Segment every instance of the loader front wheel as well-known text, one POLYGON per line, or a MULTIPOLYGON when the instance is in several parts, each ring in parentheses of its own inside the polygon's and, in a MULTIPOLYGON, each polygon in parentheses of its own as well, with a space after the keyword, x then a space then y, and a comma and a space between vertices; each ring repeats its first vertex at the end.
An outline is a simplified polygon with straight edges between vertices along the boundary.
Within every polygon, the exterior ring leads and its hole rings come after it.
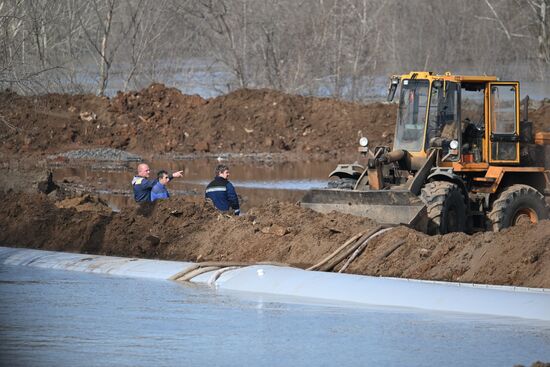
POLYGON ((459 187, 455 184, 451 182, 442 181, 428 182, 421 190, 421 198, 427 207, 428 224, 427 231, 429 235, 444 234, 452 232, 464 232, 466 228, 467 210, 465 199, 459 187))
POLYGON ((524 223, 536 223, 541 220, 548 218, 548 208, 545 202, 544 196, 538 191, 531 186, 520 184, 510 186, 504 190, 494 202, 491 211, 488 216, 492 224, 493 231, 499 231, 505 228, 524 223))

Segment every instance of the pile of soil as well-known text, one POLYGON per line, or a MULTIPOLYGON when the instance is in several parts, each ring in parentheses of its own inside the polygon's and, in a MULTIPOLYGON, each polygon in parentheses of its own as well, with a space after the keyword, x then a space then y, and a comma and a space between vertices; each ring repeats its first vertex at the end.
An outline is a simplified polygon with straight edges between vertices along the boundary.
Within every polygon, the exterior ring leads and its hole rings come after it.
POLYGON ((528 119, 533 122, 535 131, 550 131, 550 99, 546 99, 541 101, 540 105, 535 109, 529 112, 528 119))
POLYGON ((396 114, 396 105, 377 103, 365 105, 324 98, 306 97, 286 94, 271 90, 239 90, 223 96, 206 100, 198 96, 183 95, 179 90, 159 84, 155 84, 138 92, 119 93, 112 99, 90 95, 70 95, 52 94, 40 96, 21 96, 11 92, 0 92, 0 138, 3 142, 0 153, 49 153, 81 148, 106 147, 122 149, 138 153, 247 152, 270 152, 274 153, 285 152, 337 155, 344 153, 355 155, 359 135, 368 135, 373 144, 391 144, 396 114))
MULTIPOLYGON (((224 152, 247 153, 259 152, 308 154, 323 156, 355 156, 358 138, 363 135, 369 137, 372 146, 391 145, 396 117, 396 104, 374 103, 366 105, 325 98, 305 97, 266 89, 258 90, 244 89, 211 99, 204 99, 196 95, 185 95, 175 88, 168 88, 161 84, 153 84, 144 90, 118 94, 112 99, 90 95, 51 94, 39 96, 21 96, 9 91, 0 92, 0 138, 3 142, 0 154, 41 154, 81 148, 108 147, 146 154, 157 153, 220 153, 224 152)), ((550 101, 545 100, 529 115, 538 130, 550 131, 550 101)))
MULTIPOLYGON (((260 207, 252 208, 246 215, 238 217, 223 215, 201 199, 177 197, 143 206, 125 208, 120 212, 109 212, 105 204, 88 196, 58 202, 42 194, 20 193, 16 201, 12 192, 0 194, 0 199, 4 204, 0 209, 3 229, 0 233, 0 245, 111 255, 190 261, 233 261, 246 262, 275 261, 305 268, 316 264, 354 235, 374 228, 378 225, 368 219, 334 213, 320 214, 293 204, 270 201, 260 207), (85 206, 82 202, 94 205, 85 206)), ((362 254, 347 268, 346 272, 369 275, 550 288, 550 221, 543 221, 536 225, 520 226, 497 233, 453 234, 431 237, 405 227, 396 227, 372 240, 362 254)), ((334 270, 340 269, 341 263, 334 270)))
POLYGON ((112 212, 107 203, 99 197, 88 194, 84 194, 83 196, 74 197, 70 198, 66 198, 55 203, 58 208, 72 208, 80 212, 86 211, 103 213, 104 214, 108 214, 112 212))

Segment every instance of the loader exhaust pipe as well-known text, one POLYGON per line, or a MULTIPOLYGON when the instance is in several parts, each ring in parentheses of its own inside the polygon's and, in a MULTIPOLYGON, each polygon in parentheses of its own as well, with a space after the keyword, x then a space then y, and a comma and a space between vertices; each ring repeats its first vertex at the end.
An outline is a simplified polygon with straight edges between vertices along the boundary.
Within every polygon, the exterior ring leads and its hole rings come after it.
POLYGON ((402 160, 403 158, 407 156, 407 152, 403 150, 396 150, 382 154, 378 157, 371 158, 368 162, 368 178, 370 189, 375 190, 380 190, 384 189, 382 166, 388 164, 402 160))
POLYGON ((406 156, 407 152, 403 150, 395 150, 384 154, 380 157, 381 164, 382 163, 386 164, 402 160, 405 156, 406 156))

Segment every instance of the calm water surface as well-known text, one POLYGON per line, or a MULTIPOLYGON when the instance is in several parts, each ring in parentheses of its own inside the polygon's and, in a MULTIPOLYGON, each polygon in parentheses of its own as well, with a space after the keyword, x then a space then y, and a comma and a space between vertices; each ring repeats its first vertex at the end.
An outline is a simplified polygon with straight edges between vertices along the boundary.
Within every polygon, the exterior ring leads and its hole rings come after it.
MULTIPOLYGON (((326 187, 329 173, 341 162, 248 162, 225 160, 221 162, 230 166, 231 174, 230 179, 236 188, 241 200, 241 206, 244 211, 248 209, 262 204, 269 198, 281 201, 297 202, 303 196, 305 191, 314 188, 326 187)), ((83 162, 81 166, 61 167, 53 167, 54 179, 59 182, 66 180, 78 182, 77 178, 85 183, 91 191, 97 194, 108 202, 112 208, 117 209, 133 202, 131 195, 131 181, 138 163, 131 163, 123 165, 115 165, 108 163, 99 163, 87 164, 83 162)), ((152 170, 151 177, 156 179, 156 171, 164 169, 170 172, 184 170, 184 177, 175 179, 168 184, 168 189, 172 195, 204 195, 205 186, 214 178, 214 169, 220 162, 214 159, 191 159, 187 160, 165 160, 148 162, 152 170)))
POLYGON ((348 366, 512 366, 518 363, 529 365, 537 360, 550 361, 550 324, 536 321, 376 308, 357 308, 299 303, 298 299, 268 298, 260 295, 217 292, 208 288, 184 285, 168 281, 156 281, 56 270, 0 265, 0 366, 348 366))

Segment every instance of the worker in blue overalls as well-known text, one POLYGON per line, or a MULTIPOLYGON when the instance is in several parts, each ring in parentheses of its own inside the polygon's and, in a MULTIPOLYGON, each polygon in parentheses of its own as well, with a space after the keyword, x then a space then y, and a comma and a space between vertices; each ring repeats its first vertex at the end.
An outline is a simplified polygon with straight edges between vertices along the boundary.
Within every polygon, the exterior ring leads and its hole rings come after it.
POLYGON ((240 214, 239 200, 234 187, 228 179, 229 175, 229 167, 223 164, 216 167, 214 180, 209 183, 206 188, 205 195, 206 198, 211 200, 217 209, 224 212, 231 210, 233 210, 233 214, 238 215, 240 214))

